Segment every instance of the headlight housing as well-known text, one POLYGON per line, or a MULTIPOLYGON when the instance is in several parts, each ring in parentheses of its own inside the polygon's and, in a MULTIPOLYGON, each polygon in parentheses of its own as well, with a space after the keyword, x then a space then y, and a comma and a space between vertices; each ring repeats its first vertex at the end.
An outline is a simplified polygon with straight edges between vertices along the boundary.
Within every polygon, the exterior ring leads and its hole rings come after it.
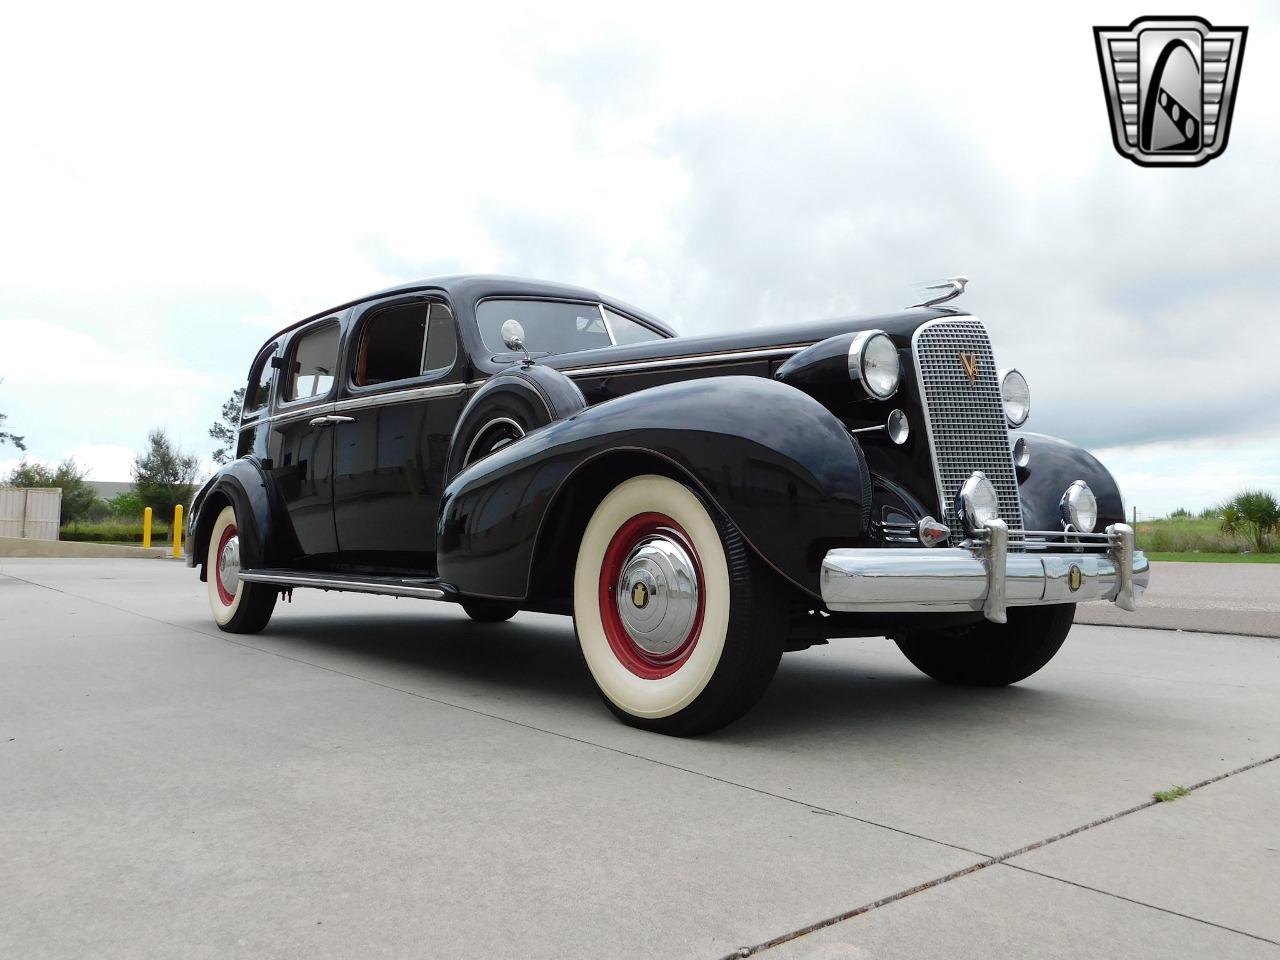
POLYGON ((982 472, 976 471, 962 485, 957 496, 957 510, 963 518, 966 526, 972 532, 980 531, 987 521, 999 518, 999 502, 995 488, 982 472))
POLYGON ((1090 487, 1082 480, 1076 480, 1069 485, 1060 502, 1060 509, 1063 521, 1080 533, 1092 533, 1097 523, 1098 511, 1096 499, 1090 487))
POLYGON ((859 333, 851 342, 848 354, 848 367, 850 379, 860 383, 871 398, 886 400, 895 393, 899 385, 901 372, 898 352, 892 341, 883 331, 873 330, 859 333))
POLYGON ((1000 371, 1001 396, 1005 415, 1010 427, 1017 428, 1024 424, 1029 416, 1030 406, 1030 397, 1029 386, 1024 376, 1015 367, 1000 371))

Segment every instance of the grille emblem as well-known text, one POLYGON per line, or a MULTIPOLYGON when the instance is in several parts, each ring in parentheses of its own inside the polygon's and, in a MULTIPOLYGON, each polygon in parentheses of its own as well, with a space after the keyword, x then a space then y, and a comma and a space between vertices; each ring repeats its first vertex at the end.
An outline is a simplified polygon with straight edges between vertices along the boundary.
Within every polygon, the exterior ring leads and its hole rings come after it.
POLYGON ((976 354, 961 352, 959 355, 964 371, 968 379, 971 384, 975 382, 978 374, 978 358, 976 354))

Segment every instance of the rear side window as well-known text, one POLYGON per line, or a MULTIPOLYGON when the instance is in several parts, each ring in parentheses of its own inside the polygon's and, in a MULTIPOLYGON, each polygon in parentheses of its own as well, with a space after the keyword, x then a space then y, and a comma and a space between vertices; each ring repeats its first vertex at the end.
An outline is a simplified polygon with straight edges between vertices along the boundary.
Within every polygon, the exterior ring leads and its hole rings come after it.
POLYGON ((326 395, 332 388, 336 363, 339 338, 339 325, 334 321, 315 328, 299 337, 291 352, 291 361, 288 365, 288 378, 284 397, 286 401, 302 400, 326 395))
POLYGON ((263 351, 252 370, 243 408, 244 414, 250 414, 267 406, 269 400, 271 384, 274 373, 274 369, 270 362, 276 352, 278 344, 273 344, 263 351))

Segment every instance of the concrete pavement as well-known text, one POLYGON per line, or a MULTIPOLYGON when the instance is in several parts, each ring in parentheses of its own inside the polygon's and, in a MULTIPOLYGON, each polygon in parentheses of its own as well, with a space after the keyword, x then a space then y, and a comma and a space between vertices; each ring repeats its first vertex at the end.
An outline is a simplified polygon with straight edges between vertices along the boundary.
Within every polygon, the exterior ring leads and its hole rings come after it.
POLYGON ((1280 637, 1280 563, 1157 562, 1152 564, 1151 587, 1144 594, 1141 608, 1133 613, 1122 611, 1112 605, 1099 603, 1083 605, 1078 608, 1077 621, 1098 624, 1188 630, 1245 635, 1280 637))
POLYGON ((738 725, 699 741, 659 738, 618 725, 597 701, 566 619, 524 613, 507 625, 474 625, 448 604, 298 591, 261 636, 221 635, 208 619, 202 583, 176 562, 0 559, 0 956, 186 956, 721 957, 744 949, 766 957, 1279 956, 1280 832, 1273 810, 1280 750, 1280 644, 1266 639, 1078 626, 1054 663, 1020 686, 999 690, 948 690, 918 675, 888 641, 842 641, 786 657, 767 698, 738 725), (1170 804, 1143 807, 1153 790, 1223 777, 1170 804))

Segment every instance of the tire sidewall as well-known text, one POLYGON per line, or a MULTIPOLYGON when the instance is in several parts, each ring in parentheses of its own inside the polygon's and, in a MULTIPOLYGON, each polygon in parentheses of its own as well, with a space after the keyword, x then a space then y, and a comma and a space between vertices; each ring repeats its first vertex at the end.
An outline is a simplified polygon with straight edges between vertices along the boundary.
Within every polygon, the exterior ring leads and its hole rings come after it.
POLYGON ((220 625, 227 625, 232 621, 244 601, 245 591, 245 581, 238 579, 231 604, 224 603, 219 592, 218 572, 219 548, 225 531, 230 527, 238 527, 234 508, 228 505, 221 510, 215 520, 209 537, 206 561, 206 577, 210 607, 214 620, 220 625))
POLYGON ((653 720, 671 716, 689 707, 707 688, 721 663, 730 626, 730 581, 728 561, 717 526, 701 500, 685 485, 664 476, 645 475, 626 480, 611 491, 596 509, 584 532, 575 565, 573 599, 575 627, 584 659, 601 693, 618 709, 631 716, 653 720), (687 659, 672 674, 656 679, 645 679, 632 672, 616 657, 605 633, 600 608, 600 575, 607 548, 615 533, 632 517, 651 512, 665 514, 682 527, 699 557, 705 590, 703 618, 696 642, 687 659))

